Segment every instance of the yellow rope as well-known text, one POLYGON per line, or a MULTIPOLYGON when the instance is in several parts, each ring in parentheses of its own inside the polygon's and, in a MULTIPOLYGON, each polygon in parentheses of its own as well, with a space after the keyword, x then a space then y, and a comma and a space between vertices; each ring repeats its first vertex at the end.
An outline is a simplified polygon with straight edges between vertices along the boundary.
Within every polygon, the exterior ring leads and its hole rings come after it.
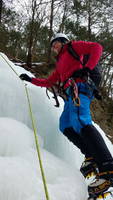
POLYGON ((30 113, 32 124, 32 125, 34 132, 36 146, 38 155, 39 162, 40 164, 40 168, 42 176, 42 178, 44 186, 45 191, 46 199, 49 200, 49 196, 46 182, 46 178, 45 177, 43 168, 42 163, 40 152, 39 143, 38 142, 38 138, 36 133, 37 133, 34 120, 33 116, 32 109, 29 96, 27 87, 26 86, 25 84, 25 88, 28 101, 30 113))
MULTIPOLYGON (((46 198, 48 200, 49 200, 49 195, 47 185, 45 176, 43 167, 41 157, 39 144, 38 139, 37 132, 35 124, 35 121, 33 115, 31 103, 27 87, 26 88, 26 84, 24 84, 25 89, 28 102, 29 109, 30 113, 31 120, 32 122, 32 126, 34 134, 36 147, 39 161, 40 168, 43 182, 45 192, 46 198)), ((5 60, 9 67, 13 70, 15 74, 19 77, 18 73, 15 71, 11 65, 5 58, 2 54, 0 54, 3 59, 5 60)))

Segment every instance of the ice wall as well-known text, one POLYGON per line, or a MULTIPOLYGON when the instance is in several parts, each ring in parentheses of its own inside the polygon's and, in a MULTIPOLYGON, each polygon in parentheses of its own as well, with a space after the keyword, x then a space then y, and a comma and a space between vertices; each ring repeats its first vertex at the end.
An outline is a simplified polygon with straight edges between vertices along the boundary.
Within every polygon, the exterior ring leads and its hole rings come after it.
MULTIPOLYGON (((72 165, 77 166, 79 167, 80 163, 81 163, 83 158, 79 152, 76 147, 75 147, 60 133, 58 128, 59 124, 58 123, 59 117, 63 108, 63 104, 62 100, 60 100, 61 104, 61 107, 59 108, 54 107, 55 102, 54 101, 51 94, 49 93, 51 100, 48 99, 45 89, 33 85, 27 82, 27 86, 30 99, 33 113, 37 130, 37 133, 43 138, 44 144, 44 148, 51 152, 57 156, 68 162, 72 165)), ((0 54, 0 78, 1 82, 0 87, 1 94, 0 103, 0 117, 9 117, 17 120, 24 123, 29 127, 32 128, 31 119, 30 119, 28 103, 25 90, 25 83, 19 79, 18 75, 22 73, 27 73, 32 76, 30 73, 21 68, 14 65, 4 54, 0 54), (14 68, 15 72, 11 69, 14 68), (14 73, 16 72, 17 74, 14 73)))

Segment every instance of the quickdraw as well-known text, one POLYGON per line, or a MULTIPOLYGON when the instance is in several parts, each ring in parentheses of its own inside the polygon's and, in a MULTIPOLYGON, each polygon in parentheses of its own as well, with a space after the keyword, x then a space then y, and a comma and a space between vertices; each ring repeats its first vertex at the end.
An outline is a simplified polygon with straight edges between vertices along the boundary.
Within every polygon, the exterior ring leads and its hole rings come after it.
POLYGON ((80 99, 78 93, 78 87, 74 79, 72 77, 70 80, 70 86, 72 86, 73 90, 72 98, 74 103, 76 106, 80 106, 80 99))

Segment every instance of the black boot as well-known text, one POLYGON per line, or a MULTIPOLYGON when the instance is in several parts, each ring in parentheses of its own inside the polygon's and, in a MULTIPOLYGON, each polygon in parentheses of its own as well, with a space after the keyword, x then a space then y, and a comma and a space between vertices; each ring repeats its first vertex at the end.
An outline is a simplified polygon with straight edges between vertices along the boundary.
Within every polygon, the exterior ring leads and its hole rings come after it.
POLYGON ((92 175, 96 174, 97 170, 97 166, 95 162, 90 153, 89 148, 88 150, 86 143, 85 145, 84 141, 81 136, 77 133, 75 131, 72 127, 67 128, 65 129, 63 134, 76 146, 80 149, 81 152, 85 155, 85 159, 81 166, 80 170, 84 177, 87 178, 85 177, 90 177, 92 175))
POLYGON ((96 163, 93 157, 88 157, 87 159, 86 157, 80 168, 80 170, 84 177, 88 179, 92 177, 95 177, 96 176, 98 172, 98 168, 96 163))
MULTIPOLYGON (((105 197, 109 195, 113 197, 113 171, 106 171, 104 172, 98 173, 94 181, 93 183, 92 181, 92 183, 88 185, 88 192, 90 197, 96 197, 96 198, 100 196, 101 196, 100 198, 104 199, 105 197)), ((109 197, 107 197, 107 199, 112 199, 109 197)))

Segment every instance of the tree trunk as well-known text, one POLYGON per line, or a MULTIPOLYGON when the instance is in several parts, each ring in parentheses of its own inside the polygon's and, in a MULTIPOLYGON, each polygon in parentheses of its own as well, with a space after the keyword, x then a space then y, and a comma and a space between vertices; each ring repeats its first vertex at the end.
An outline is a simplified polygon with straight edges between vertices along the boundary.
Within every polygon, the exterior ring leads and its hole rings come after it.
POLYGON ((65 0, 65 4, 64 8, 63 13, 62 21, 59 27, 59 31, 57 32, 62 32, 63 34, 65 23, 66 17, 66 13, 68 5, 67 0, 65 0))
POLYGON ((27 66, 31 68, 32 64, 32 51, 33 39, 32 26, 30 32, 31 30, 30 34, 29 43, 28 49, 27 62, 27 66))
POLYGON ((49 65, 50 61, 51 53, 51 49, 50 42, 52 37, 53 31, 53 19, 54 5, 54 1, 56 0, 52 0, 51 3, 51 9, 50 20, 50 24, 49 37, 49 42, 48 53, 48 57, 47 62, 49 65))
POLYGON ((35 1, 33 0, 32 1, 32 15, 30 27, 29 40, 28 50, 27 61, 27 66, 31 68, 32 64, 32 54, 33 40, 33 36, 34 22, 35 14, 36 10, 36 0, 35 1))
POLYGON ((88 2, 88 39, 91 40, 91 9, 90 0, 88 2))
POLYGON ((0 23, 1 25, 2 15, 2 10, 3 4, 3 0, 0 0, 0 23))

